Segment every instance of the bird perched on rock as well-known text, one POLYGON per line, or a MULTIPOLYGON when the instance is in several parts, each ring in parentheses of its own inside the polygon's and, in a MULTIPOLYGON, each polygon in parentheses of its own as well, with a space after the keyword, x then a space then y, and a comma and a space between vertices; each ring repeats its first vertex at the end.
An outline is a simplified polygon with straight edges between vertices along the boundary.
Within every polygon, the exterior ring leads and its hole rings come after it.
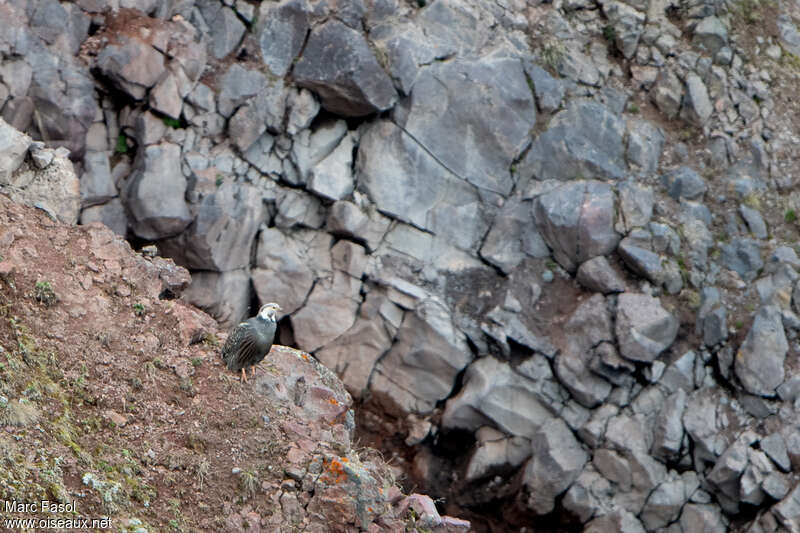
POLYGON ((273 342, 276 329, 276 314, 281 308, 277 303, 267 303, 261 307, 257 315, 237 325, 229 335, 222 349, 221 355, 229 370, 237 371, 241 369, 242 381, 247 382, 246 368, 251 366, 253 375, 255 375, 255 365, 264 359, 269 352, 273 342))

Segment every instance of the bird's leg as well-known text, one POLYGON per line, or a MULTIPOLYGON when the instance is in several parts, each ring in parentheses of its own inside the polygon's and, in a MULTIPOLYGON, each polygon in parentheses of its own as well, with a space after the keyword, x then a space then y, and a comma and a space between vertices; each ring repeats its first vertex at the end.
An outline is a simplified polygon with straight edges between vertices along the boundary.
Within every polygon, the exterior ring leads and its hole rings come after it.
POLYGON ((254 377, 255 377, 256 373, 256 365, 253 365, 251 368, 251 376, 254 377))
POLYGON ((246 371, 244 367, 241 369, 242 375, 242 382, 246 383, 247 382, 246 371))

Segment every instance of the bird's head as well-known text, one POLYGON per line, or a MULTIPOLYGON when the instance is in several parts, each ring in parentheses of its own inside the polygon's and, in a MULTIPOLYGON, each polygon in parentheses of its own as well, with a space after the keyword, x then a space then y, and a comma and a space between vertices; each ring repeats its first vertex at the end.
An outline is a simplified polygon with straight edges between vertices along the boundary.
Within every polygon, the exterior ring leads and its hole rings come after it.
POLYGON ((267 303, 260 308, 258 315, 259 318, 270 321, 275 322, 277 321, 277 314, 282 308, 276 303, 267 303))

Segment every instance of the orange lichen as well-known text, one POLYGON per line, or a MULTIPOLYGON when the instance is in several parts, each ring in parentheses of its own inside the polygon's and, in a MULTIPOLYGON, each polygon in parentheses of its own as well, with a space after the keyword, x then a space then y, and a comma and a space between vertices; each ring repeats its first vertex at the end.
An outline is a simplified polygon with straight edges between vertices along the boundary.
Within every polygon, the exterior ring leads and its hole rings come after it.
POLYGON ((323 476, 323 481, 330 483, 335 483, 337 484, 346 481, 347 475, 344 470, 343 463, 349 462, 349 458, 343 457, 339 459, 333 458, 326 466, 327 471, 323 476))

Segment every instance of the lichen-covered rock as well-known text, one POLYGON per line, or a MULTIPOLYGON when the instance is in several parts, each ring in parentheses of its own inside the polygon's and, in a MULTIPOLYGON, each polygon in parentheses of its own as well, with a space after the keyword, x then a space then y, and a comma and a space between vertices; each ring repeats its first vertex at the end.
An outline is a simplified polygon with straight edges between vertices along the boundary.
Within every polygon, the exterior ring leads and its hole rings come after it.
POLYGON ((47 151, 52 160, 45 168, 39 168, 34 161, 24 163, 8 176, 7 180, 0 180, 0 191, 8 195, 13 201, 42 209, 51 217, 65 223, 74 224, 78 221, 80 210, 80 182, 75 174, 73 165, 65 148, 60 148, 56 150, 44 149, 40 151, 47 151))

